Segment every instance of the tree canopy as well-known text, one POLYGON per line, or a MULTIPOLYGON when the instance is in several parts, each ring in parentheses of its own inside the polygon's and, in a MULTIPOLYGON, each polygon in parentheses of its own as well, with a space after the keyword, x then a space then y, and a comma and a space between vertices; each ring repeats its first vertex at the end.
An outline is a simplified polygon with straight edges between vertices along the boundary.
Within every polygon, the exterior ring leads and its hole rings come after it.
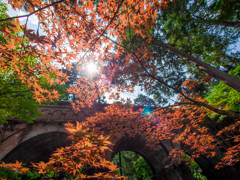
MULTIPOLYGON (((221 145, 217 138, 222 134, 231 132, 230 138, 234 145, 227 148, 222 162, 217 167, 225 165, 233 165, 240 161, 239 156, 240 139, 239 134, 240 110, 240 78, 239 49, 233 47, 239 42, 239 3, 235 0, 226 2, 222 0, 213 1, 201 0, 190 1, 148 0, 101 0, 97 1, 57 0, 9 0, 8 3, 16 10, 24 11, 26 15, 11 17, 5 13, 6 7, 1 4, 0 25, 0 56, 1 60, 0 79, 1 83, 0 92, 1 112, 0 121, 4 123, 9 115, 29 121, 37 117, 39 105, 64 98, 63 89, 67 93, 72 95, 72 107, 79 111, 85 107, 89 107, 107 93, 111 93, 110 97, 118 98, 120 93, 133 92, 135 86, 140 86, 149 95, 153 97, 157 108, 152 116, 141 117, 141 112, 132 110, 130 105, 124 107, 119 103, 107 107, 105 113, 101 113, 87 120, 86 128, 93 127, 100 135, 105 129, 110 136, 114 135, 120 138, 126 134, 133 136, 139 133, 145 135, 147 144, 153 149, 158 149, 161 140, 167 139, 184 146, 192 158, 198 158, 202 155, 212 158, 215 154, 215 149, 221 145), (231 119, 231 124, 215 134, 211 134, 205 124, 207 116, 212 117, 212 122, 217 123, 216 117, 226 117, 231 119), (35 30, 28 28, 29 18, 34 15, 39 20, 35 30), (89 63, 95 64, 98 68, 98 72, 90 75, 86 69, 89 63), (20 18, 26 18, 26 23, 20 24, 20 18), (169 104, 170 98, 173 103, 169 104)), ((170 154, 176 162, 181 162, 185 150, 176 148, 170 154)), ((55 164, 59 163, 55 159, 49 163, 53 169, 55 164)), ((72 169, 72 174, 76 175, 76 169, 72 169)), ((61 149, 62 153, 70 149, 61 149)), ((68 148, 75 148, 76 143, 68 148)))

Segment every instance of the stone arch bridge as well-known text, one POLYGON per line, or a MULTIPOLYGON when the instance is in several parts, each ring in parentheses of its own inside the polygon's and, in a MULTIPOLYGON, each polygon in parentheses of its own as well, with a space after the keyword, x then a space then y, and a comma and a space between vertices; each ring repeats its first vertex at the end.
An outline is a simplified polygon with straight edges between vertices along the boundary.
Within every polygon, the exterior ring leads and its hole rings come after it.
MULTIPOLYGON (((52 105, 41 107, 42 114, 36 119, 34 123, 30 124, 24 122, 16 119, 9 120, 9 124, 0 124, 0 160, 8 162, 22 161, 26 163, 33 162, 37 162, 48 158, 53 151, 57 148, 68 144, 66 132, 63 125, 64 123, 69 122, 82 121, 87 117, 92 116, 97 112, 104 112, 104 105, 95 104, 92 108, 87 108, 80 111, 82 112, 77 112, 72 109, 70 105, 52 105)), ((189 170, 185 165, 173 166, 169 166, 165 160, 173 147, 173 144, 169 141, 162 142, 162 149, 158 151, 151 151, 145 144, 144 137, 140 135, 133 138, 125 137, 112 143, 116 144, 112 148, 113 152, 110 152, 106 155, 108 160, 117 152, 125 150, 130 150, 142 155, 152 168, 155 175, 154 179, 161 180, 182 180, 193 179, 189 170)), ((236 179, 240 179, 240 167, 228 168, 218 171, 214 169, 215 163, 217 159, 207 159, 203 157, 197 161, 203 171, 203 174, 207 176, 208 179, 236 179)), ((220 156, 216 158, 221 158, 220 156)))

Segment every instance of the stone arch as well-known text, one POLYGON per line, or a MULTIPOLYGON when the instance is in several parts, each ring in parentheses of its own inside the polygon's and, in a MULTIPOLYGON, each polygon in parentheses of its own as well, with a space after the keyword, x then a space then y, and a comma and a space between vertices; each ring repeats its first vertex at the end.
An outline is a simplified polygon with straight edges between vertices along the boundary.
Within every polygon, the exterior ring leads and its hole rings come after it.
POLYGON ((67 136, 67 134, 63 132, 50 132, 42 134, 33 137, 27 140, 20 144, 9 152, 3 159, 4 162, 11 163, 16 161, 17 160, 24 163, 29 164, 32 162, 47 161, 50 156, 57 148, 62 147, 68 145, 67 136))
POLYGON ((110 160, 112 156, 120 151, 130 150, 135 152, 142 156, 148 163, 152 169, 152 170, 155 175, 154 179, 159 180, 188 180, 193 179, 193 178, 188 168, 185 167, 185 165, 180 165, 176 167, 174 166, 169 166, 168 162, 164 160, 168 157, 168 151, 166 150, 172 147, 167 147, 166 148, 164 144, 162 144, 163 148, 161 150, 155 151, 151 150, 145 143, 145 139, 143 135, 139 135, 134 137, 129 137, 127 136, 120 139, 114 141, 114 139, 111 140, 114 144, 111 149, 113 149, 111 153, 107 154, 107 159, 109 159, 110 160))
POLYGON ((8 154, 17 147, 23 143, 37 136, 39 136, 46 133, 57 133, 57 132, 66 134, 66 130, 64 129, 63 125, 50 124, 38 123, 33 124, 29 124, 20 130, 17 131, 13 133, 3 141, 0 145, 0 160, 2 160, 8 154))

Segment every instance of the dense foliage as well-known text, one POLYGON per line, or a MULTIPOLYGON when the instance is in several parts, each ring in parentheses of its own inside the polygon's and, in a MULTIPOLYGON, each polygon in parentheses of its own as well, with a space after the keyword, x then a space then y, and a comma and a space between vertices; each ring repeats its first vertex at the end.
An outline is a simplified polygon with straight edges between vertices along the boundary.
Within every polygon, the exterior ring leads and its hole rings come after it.
MULTIPOLYGON (((238 78, 240 77, 239 71, 240 61, 238 44, 240 35, 239 24, 239 4, 235 1, 231 1, 225 2, 221 0, 213 1, 196 0, 191 2, 186 0, 180 1, 176 0, 175 3, 169 3, 169 7, 162 11, 158 17, 156 28, 158 30, 155 35, 157 39, 177 48, 193 56, 238 78)), ((188 69, 188 76, 190 76, 192 80, 197 79, 199 82, 198 88, 193 89, 203 97, 208 97, 207 100, 214 105, 228 105, 228 108, 234 111, 239 108, 239 92, 226 85, 222 82, 217 81, 213 79, 206 82, 204 82, 205 74, 197 69, 196 67, 188 65, 183 68, 188 69)), ((176 63, 175 61, 171 60, 165 60, 165 62, 176 63)), ((161 44, 157 42, 154 45, 161 48, 161 44)), ((176 84, 180 81, 175 79, 176 84)), ((182 72, 178 69, 176 69, 177 72, 182 72)), ((171 74, 171 77, 176 77, 171 74)))
POLYGON ((119 166, 120 169, 121 167, 121 171, 119 170, 116 172, 120 175, 122 172, 122 176, 123 175, 129 179, 139 179, 150 180, 152 179, 154 175, 149 164, 146 162, 142 156, 132 151, 121 151, 113 156, 112 161, 119 166), (121 159, 121 165, 120 162, 120 157, 121 159))
POLYGON ((105 108, 105 111, 87 119, 85 123, 68 124, 67 128, 73 141, 71 145, 57 150, 52 156, 49 162, 39 163, 36 167, 40 173, 45 174, 54 171, 59 174, 66 173, 70 178, 113 177, 121 178, 113 173, 117 167, 104 159, 104 150, 108 149, 109 142, 106 137, 110 136, 119 139, 127 135, 132 136, 142 133, 146 138, 146 144, 154 150, 158 150, 162 140, 170 140, 178 145, 169 154, 172 159, 172 165, 187 161, 183 154, 188 153, 193 161, 201 156, 214 157, 217 149, 223 147, 222 141, 227 140, 233 144, 225 149, 225 155, 216 167, 220 168, 226 165, 232 166, 240 161, 240 140, 239 136, 240 116, 240 78, 239 49, 233 47, 239 40, 240 31, 239 26, 239 5, 236 1, 178 0, 174 1, 164 0, 160 1, 154 0, 102 0, 96 1, 56 0, 8 0, 13 9, 23 11, 26 15, 14 17, 9 17, 6 13, 6 6, 1 3, 0 26, 0 84, 0 122, 7 122, 7 118, 11 116, 25 120, 30 121, 37 117, 39 105, 62 99, 71 100, 73 109, 79 111, 85 107, 90 107, 106 93, 110 93, 112 98, 119 98, 121 92, 133 92, 135 87, 139 86, 154 98, 154 102, 143 96, 138 99, 143 100, 144 105, 156 103, 157 108, 151 115, 143 116, 141 110, 133 111, 133 106, 116 103, 105 108), (230 119, 228 125, 214 134, 210 132, 206 124, 207 116, 216 117, 211 120, 217 124, 219 116, 230 119), (29 18, 34 15, 37 19, 37 25, 35 30, 28 28, 29 18), (98 66, 98 71, 94 74, 88 75, 87 65, 91 63, 98 66), (19 18, 26 18, 25 23, 21 24, 19 18), (221 136, 227 134, 227 138, 219 140, 221 136), (69 96, 63 96, 64 89, 69 96), (169 104, 163 108, 159 106, 169 104), (96 169, 102 172, 97 173, 96 169))

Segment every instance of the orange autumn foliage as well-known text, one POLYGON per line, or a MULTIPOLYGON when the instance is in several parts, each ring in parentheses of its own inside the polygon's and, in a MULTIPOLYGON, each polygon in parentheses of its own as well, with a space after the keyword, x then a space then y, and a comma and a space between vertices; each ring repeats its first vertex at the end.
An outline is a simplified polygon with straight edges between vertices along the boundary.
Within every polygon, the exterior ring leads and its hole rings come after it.
POLYGON ((84 123, 76 122, 76 125, 69 123, 65 125, 67 130, 69 134, 69 138, 72 142, 71 141, 71 145, 57 149, 51 156, 51 157, 47 163, 41 162, 37 164, 33 164, 37 169, 40 174, 45 174, 50 171, 54 171, 56 173, 64 173, 78 179, 99 178, 103 178, 105 179, 110 178, 121 179, 122 177, 115 174, 116 169, 117 171, 117 166, 112 163, 114 162, 107 161, 104 156, 106 150, 110 150, 108 146, 112 143, 108 141, 108 137, 100 135, 92 130, 92 131, 84 127, 84 123))
POLYGON ((218 132, 217 136, 226 135, 227 135, 227 138, 229 141, 230 139, 234 146, 227 148, 227 150, 224 154, 224 156, 221 161, 221 162, 217 164, 216 168, 219 169, 227 165, 228 166, 232 166, 239 162, 240 162, 240 134, 239 136, 240 128, 240 121, 237 121, 231 125, 226 127, 218 132))
MULTIPOLYGON (((87 74, 85 70, 85 64, 90 61, 94 61, 102 67, 113 58, 117 57, 121 54, 122 48, 115 45, 106 35, 113 37, 118 41, 126 39, 126 30, 130 28, 136 29, 135 35, 146 36, 145 33, 153 27, 157 16, 157 12, 167 6, 168 0, 159 1, 151 0, 145 1, 127 0, 115 1, 109 0, 105 1, 101 0, 96 3, 96 1, 86 1, 64 0, 57 1, 51 0, 44 1, 38 0, 23 1, 9 0, 8 2, 16 10, 22 10, 24 6, 26 11, 25 17, 27 17, 26 24, 20 25, 18 17, 5 19, 0 21, 8 24, 0 29, 7 42, 0 46, 1 55, 0 56, 1 60, 0 65, 3 71, 12 71, 23 83, 28 84, 29 88, 33 88, 34 97, 38 103, 59 99, 59 95, 57 91, 48 90, 40 86, 39 77, 45 77, 48 84, 63 84, 70 80, 65 72, 59 71, 57 67, 61 66, 67 70, 71 70, 71 63, 76 63, 78 71, 82 74, 76 82, 76 85, 70 87, 68 92, 78 95, 78 101, 72 103, 73 107, 77 110, 82 107, 91 106, 93 101, 99 96, 113 87, 102 83, 102 79, 99 77, 91 81, 86 80, 87 74), (29 17, 34 14, 38 20, 38 27, 36 30, 28 29, 27 25, 29 17), (32 56, 37 59, 39 63, 29 66, 23 61, 27 56, 32 56), (114 46, 115 53, 109 53, 114 46), (93 91, 93 85, 99 91, 93 91), (12 32, 20 32, 17 35, 12 32), (80 83, 83 81, 89 81, 85 83, 80 83), (27 44, 24 40, 30 41, 27 44), (40 34, 40 28, 43 33, 40 34)), ((106 79, 111 83, 111 75, 106 79)), ((113 72, 118 67, 114 67, 113 72)))
MULTIPOLYGON (((16 75, 21 81, 33 90, 35 100, 39 103, 61 98, 56 90, 48 90, 41 86, 40 77, 44 77, 50 85, 55 84, 63 84, 70 80, 67 74, 57 68, 62 66, 67 70, 71 70, 71 63, 76 63, 78 70, 81 74, 75 84, 68 89, 68 93, 74 94, 79 98, 71 104, 76 111, 84 107, 90 107, 97 97, 117 86, 120 91, 132 91, 138 80, 147 90, 155 81, 147 76, 139 80, 138 74, 133 73, 130 77, 132 83, 123 83, 119 82, 113 87, 114 76, 122 72, 119 63, 125 65, 126 72, 141 72, 140 62, 130 61, 134 57, 143 57, 142 65, 151 70, 152 76, 156 76, 156 66, 151 62, 152 54, 144 48, 151 39, 147 32, 154 26, 158 11, 167 7, 168 0, 157 1, 153 0, 122 0, 118 1, 108 0, 101 0, 96 4, 92 1, 59 0, 61 1, 48 0, 44 1, 40 0, 8 0, 14 9, 21 9, 25 6, 30 15, 35 14, 40 22, 37 30, 28 29, 26 25, 20 25, 18 18, 10 18, 6 26, 1 28, 1 32, 6 42, 0 45, 0 60, 1 71, 8 71, 16 75), (127 52, 127 57, 121 61, 122 52, 127 51, 121 46, 115 46, 128 38, 126 32, 134 29, 134 36, 140 36, 145 42, 133 52, 127 52), (99 64, 101 73, 91 80, 85 70, 86 64, 91 60, 99 64), (36 58, 38 63, 31 66, 24 60, 30 56, 36 58), (39 33, 40 27, 44 33, 39 33), (19 31, 19 36, 13 33, 19 31), (120 59, 118 64, 115 60, 120 59)), ((82 172, 82 168, 99 168, 108 169, 110 173, 94 173, 91 177, 101 177, 105 178, 113 176, 111 172, 117 168, 102 157, 109 143, 103 135, 115 136, 120 138, 126 135, 133 136, 140 134, 144 135, 148 146, 155 150, 161 148, 159 144, 163 140, 170 140, 179 145, 194 158, 204 155, 210 157, 214 156, 217 145, 214 138, 202 124, 207 110, 202 107, 189 105, 156 111, 151 118, 142 117, 140 111, 134 111, 129 107, 115 104, 106 108, 106 113, 99 113, 94 117, 90 118, 84 123, 79 123, 75 126, 68 123, 67 129, 73 142, 70 146, 58 149, 48 163, 38 163, 39 172, 44 173, 48 170, 61 171, 69 173, 80 178, 88 176, 82 172), (89 130, 94 128, 93 132, 89 130)), ((239 161, 239 138, 235 138, 237 145, 229 148, 222 163, 232 165, 239 161)), ((199 95, 193 93, 183 92, 179 99, 181 103, 190 101, 185 97, 190 97, 195 101, 205 103, 199 95)), ((180 162, 182 160, 183 149, 176 148, 169 154, 180 162)), ((198 82, 189 80, 184 85, 190 90, 197 86, 198 82)), ((239 125, 228 126, 239 132, 239 125)), ((209 81, 210 77, 206 77, 205 81, 209 81)), ((118 96, 117 92, 111 96, 118 96)))
POLYGON ((16 163, 6 163, 2 162, 0 165, 0 168, 5 168, 10 169, 18 173, 22 174, 27 172, 28 170, 29 172, 29 168, 24 167, 21 162, 16 161, 16 163))
MULTIPOLYGON (((202 108, 194 106, 187 106, 175 108, 167 109, 156 110, 150 117, 142 116, 141 114, 141 110, 133 111, 133 107, 129 106, 125 106, 120 104, 114 104, 105 108, 106 113, 98 113, 93 117, 87 118, 86 122, 86 126, 94 129, 100 133, 119 139, 125 136, 135 136, 138 134, 144 135, 147 144, 151 149, 156 150, 161 149, 161 141, 166 140, 171 140, 173 143, 178 144, 176 147, 183 149, 185 153, 191 154, 192 158, 197 158, 201 155, 209 157, 214 157, 217 145, 215 139, 209 132, 207 128, 201 125, 204 119, 206 111, 202 108)), ((181 157, 177 156, 183 161, 184 160, 182 155, 181 157)), ((171 154, 176 154, 172 152, 171 154)))
MULTIPOLYGON (((38 169, 39 173, 44 174, 50 171, 57 173, 62 172, 77 178, 122 178, 114 174, 117 168, 112 162, 108 161, 104 158, 105 152, 113 144, 109 141, 109 137, 116 139, 120 139, 125 136, 135 136, 139 134, 145 136, 146 145, 155 150, 161 149, 161 142, 165 140, 169 140, 173 142, 173 148, 169 153, 169 158, 173 164, 178 164, 184 162, 189 163, 195 159, 197 159, 201 156, 210 157, 214 157, 216 149, 222 145, 217 141, 216 136, 212 135, 204 125, 204 119, 206 112, 205 108, 190 105, 177 107, 168 109, 157 109, 149 116, 142 116, 142 109, 133 110, 134 106, 124 105, 118 103, 105 107, 105 112, 98 113, 93 117, 89 117, 85 122, 76 122, 76 125, 70 123, 66 124, 66 129, 69 134, 69 138, 72 142, 69 146, 63 147, 54 152, 47 163, 41 162, 33 165, 38 169), (184 158, 184 153, 190 154, 191 158, 184 158)), ((238 144, 228 149, 227 153, 220 163, 215 167, 220 168, 226 165, 233 165, 239 162, 239 136, 236 136, 234 140, 238 144)), ((238 131, 236 127, 231 127, 223 129, 218 135, 232 129, 238 131)))

